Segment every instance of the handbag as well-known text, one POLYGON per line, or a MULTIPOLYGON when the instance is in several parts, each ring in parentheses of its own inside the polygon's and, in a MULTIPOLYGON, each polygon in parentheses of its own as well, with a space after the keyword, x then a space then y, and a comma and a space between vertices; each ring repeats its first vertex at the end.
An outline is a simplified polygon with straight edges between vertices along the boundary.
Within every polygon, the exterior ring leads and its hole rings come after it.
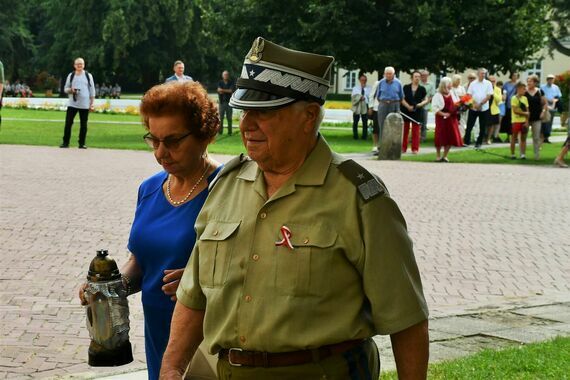
POLYGON ((551 120, 551 114, 548 110, 546 111, 543 110, 541 114, 541 119, 540 117, 541 122, 545 123, 549 123, 551 120))

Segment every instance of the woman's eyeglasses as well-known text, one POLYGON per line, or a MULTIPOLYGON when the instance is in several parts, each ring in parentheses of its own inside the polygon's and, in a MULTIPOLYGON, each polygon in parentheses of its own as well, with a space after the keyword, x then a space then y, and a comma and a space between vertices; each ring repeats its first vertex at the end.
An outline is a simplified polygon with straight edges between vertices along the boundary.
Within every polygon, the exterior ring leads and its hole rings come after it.
POLYGON ((183 139, 191 135, 192 131, 182 136, 178 137, 169 136, 164 139, 159 139, 153 136, 149 132, 143 136, 144 141, 146 142, 148 146, 154 150, 158 149, 161 142, 162 142, 165 148, 169 150, 173 150, 177 148, 180 144, 183 139))

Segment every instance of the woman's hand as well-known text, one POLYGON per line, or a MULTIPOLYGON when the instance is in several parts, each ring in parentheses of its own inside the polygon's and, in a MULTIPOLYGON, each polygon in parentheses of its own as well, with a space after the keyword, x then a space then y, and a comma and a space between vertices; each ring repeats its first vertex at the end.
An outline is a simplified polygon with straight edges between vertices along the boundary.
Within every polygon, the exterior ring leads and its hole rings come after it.
POLYGON ((84 293, 87 288, 87 283, 83 283, 79 288, 78 293, 81 305, 85 307, 88 303, 84 293))
POLYGON ((179 285, 180 280, 184 272, 184 269, 168 269, 163 271, 165 275, 163 278, 163 282, 166 284, 161 287, 163 291, 166 295, 171 296, 172 302, 177 300, 176 296, 176 292, 179 285))

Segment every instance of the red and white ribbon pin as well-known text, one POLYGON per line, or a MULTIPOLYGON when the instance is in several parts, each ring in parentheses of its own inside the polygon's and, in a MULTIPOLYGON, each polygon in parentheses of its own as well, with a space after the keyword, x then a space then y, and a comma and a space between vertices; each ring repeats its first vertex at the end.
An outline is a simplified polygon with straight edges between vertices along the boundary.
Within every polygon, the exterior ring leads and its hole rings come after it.
POLYGON ((281 234, 283 237, 283 239, 275 243, 276 246, 285 246, 292 250, 294 249, 294 247, 291 242, 289 238, 293 235, 292 234, 291 230, 287 227, 283 225, 280 229, 281 234))

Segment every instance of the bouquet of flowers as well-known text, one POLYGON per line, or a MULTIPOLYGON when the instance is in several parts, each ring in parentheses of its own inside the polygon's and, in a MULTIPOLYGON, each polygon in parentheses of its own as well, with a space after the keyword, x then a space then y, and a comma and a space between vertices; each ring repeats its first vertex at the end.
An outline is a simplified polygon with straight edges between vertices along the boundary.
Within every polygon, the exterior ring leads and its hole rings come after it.
POLYGON ((458 112, 462 112, 470 109, 473 107, 474 101, 471 95, 470 94, 466 94, 462 96, 461 96, 459 101, 454 103, 455 107, 456 107, 458 112))

